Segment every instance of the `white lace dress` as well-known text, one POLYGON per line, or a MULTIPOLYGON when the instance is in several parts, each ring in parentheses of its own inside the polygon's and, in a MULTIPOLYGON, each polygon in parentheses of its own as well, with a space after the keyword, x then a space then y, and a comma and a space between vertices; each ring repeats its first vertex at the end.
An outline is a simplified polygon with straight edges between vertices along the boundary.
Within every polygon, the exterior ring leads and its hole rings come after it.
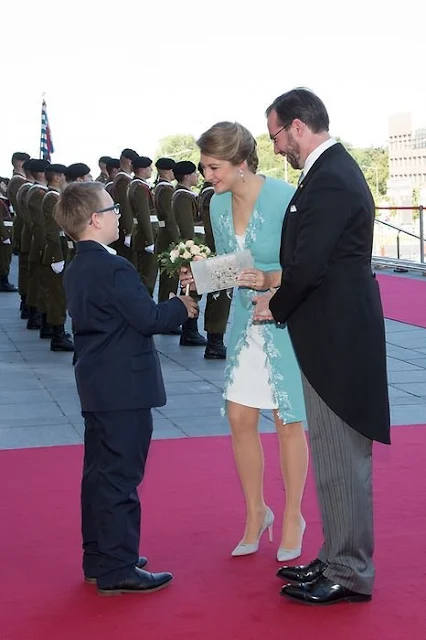
MULTIPOLYGON (((247 345, 242 348, 238 360, 238 364, 235 368, 232 381, 228 386, 225 393, 226 400, 250 407, 261 409, 277 409, 278 405, 275 399, 270 382, 270 371, 267 362, 267 357, 264 348, 264 337, 261 325, 250 325, 247 335, 247 345)), ((244 249, 245 235, 236 236, 239 251, 244 249)))

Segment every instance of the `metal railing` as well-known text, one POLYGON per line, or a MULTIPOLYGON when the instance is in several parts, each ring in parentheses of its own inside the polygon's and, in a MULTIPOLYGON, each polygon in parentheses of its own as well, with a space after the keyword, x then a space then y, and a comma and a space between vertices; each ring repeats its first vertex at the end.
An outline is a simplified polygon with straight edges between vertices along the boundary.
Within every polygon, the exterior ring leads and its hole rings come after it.
POLYGON ((377 210, 383 210, 392 211, 401 210, 418 211, 419 219, 419 235, 385 221, 378 219, 374 220, 376 224, 396 231, 396 258, 388 257, 381 255, 373 255, 373 263, 377 266, 387 267, 392 267, 397 271, 405 272, 410 270, 419 271, 426 275, 425 250, 426 239, 424 237, 424 208, 422 204, 418 206, 404 207, 392 206, 394 207, 376 207, 377 210), (419 244, 419 250, 420 262, 410 259, 401 258, 401 242, 400 238, 401 234, 416 239, 419 244))

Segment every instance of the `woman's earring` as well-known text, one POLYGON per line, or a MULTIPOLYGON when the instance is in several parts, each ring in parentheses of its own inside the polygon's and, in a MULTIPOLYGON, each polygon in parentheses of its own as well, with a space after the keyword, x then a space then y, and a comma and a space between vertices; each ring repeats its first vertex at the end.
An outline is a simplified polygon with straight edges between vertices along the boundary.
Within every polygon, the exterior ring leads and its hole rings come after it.
POLYGON ((239 174, 243 182, 245 182, 244 174, 242 170, 243 169, 239 169, 239 174))

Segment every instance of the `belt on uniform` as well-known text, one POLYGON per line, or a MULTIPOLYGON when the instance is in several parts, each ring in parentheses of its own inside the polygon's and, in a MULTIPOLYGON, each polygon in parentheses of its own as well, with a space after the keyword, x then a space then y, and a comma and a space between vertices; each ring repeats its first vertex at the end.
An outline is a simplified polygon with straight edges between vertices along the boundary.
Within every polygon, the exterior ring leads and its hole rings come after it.
POLYGON ((204 234, 205 232, 205 230, 203 226, 195 226, 194 228, 194 232, 197 233, 204 234))
MULTIPOLYGON (((150 217, 150 221, 151 223, 155 223, 159 222, 157 216, 155 215, 151 215, 150 217)), ((133 224, 137 224, 138 222, 137 218, 133 218, 133 224)))
POLYGON ((13 221, 3 221, 4 226, 7 227, 12 227, 13 225, 13 221))
POLYGON ((158 224, 160 228, 165 228, 166 224, 167 223, 163 220, 159 220, 158 223, 158 224))

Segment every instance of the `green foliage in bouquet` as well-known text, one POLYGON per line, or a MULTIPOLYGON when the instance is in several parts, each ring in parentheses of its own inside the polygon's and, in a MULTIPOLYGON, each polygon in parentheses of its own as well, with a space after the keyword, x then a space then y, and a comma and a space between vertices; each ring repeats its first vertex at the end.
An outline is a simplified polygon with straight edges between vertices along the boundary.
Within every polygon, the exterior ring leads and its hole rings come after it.
POLYGON ((160 273, 166 272, 170 278, 178 273, 182 267, 189 267, 193 260, 206 259, 214 255, 207 245, 203 244, 199 239, 195 238, 194 240, 180 241, 179 243, 170 245, 168 250, 158 255, 158 260, 160 264, 160 273))

